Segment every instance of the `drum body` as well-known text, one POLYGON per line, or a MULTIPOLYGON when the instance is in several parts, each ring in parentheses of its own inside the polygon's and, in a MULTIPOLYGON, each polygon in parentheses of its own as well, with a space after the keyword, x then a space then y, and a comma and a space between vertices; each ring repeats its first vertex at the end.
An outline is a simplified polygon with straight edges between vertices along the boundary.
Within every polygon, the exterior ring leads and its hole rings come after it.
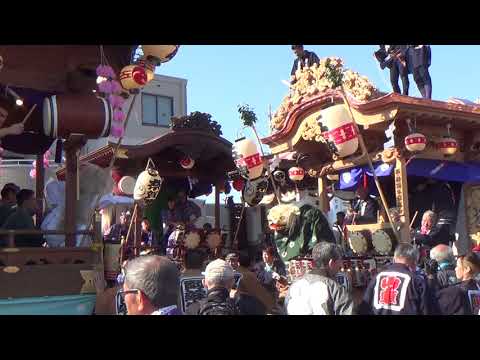
POLYGON ((57 95, 45 98, 43 106, 43 125, 45 135, 54 138, 67 138, 72 134, 81 134, 90 139, 95 139, 109 136, 113 117, 113 112, 112 108, 106 99, 90 95, 57 95))

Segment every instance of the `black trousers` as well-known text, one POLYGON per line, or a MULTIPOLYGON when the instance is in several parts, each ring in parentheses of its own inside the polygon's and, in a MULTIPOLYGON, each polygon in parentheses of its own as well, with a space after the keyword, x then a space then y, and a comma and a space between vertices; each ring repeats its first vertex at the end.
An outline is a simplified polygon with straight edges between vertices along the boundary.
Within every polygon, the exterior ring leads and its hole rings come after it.
POLYGON ((432 85, 431 78, 429 72, 428 67, 424 66, 420 66, 416 68, 415 68, 413 72, 414 79, 420 92, 421 93, 423 98, 431 99, 432 89, 432 85))
POLYGON ((402 65, 398 61, 394 61, 390 69, 390 80, 394 93, 401 93, 400 88, 398 82, 400 76, 402 83, 402 95, 408 95, 409 85, 408 73, 408 69, 402 65))

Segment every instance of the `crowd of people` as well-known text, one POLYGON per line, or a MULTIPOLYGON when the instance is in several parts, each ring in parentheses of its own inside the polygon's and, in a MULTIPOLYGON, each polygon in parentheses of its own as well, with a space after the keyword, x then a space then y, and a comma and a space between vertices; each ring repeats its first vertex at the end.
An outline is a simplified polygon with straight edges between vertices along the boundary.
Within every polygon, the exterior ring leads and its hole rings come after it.
POLYGON ((420 255, 415 245, 402 243, 396 248, 392 263, 379 271, 372 279, 359 303, 355 301, 350 290, 337 282, 336 276, 343 263, 343 252, 339 245, 328 242, 319 242, 313 250, 314 269, 288 286, 286 280, 286 273, 280 261, 276 258, 274 249, 268 247, 263 250, 263 263, 254 267, 247 255, 233 253, 210 262, 206 265, 201 253, 193 251, 187 253, 185 271, 181 273, 175 263, 166 257, 155 255, 141 256, 127 262, 124 267, 123 287, 117 295, 125 304, 129 315, 181 315, 180 278, 203 275, 203 284, 206 290, 206 296, 190 305, 185 311, 186 315, 400 315, 480 315, 480 286, 479 282, 480 266, 480 254, 473 251, 455 255, 451 247, 441 244, 431 250, 430 257, 420 266, 420 255))

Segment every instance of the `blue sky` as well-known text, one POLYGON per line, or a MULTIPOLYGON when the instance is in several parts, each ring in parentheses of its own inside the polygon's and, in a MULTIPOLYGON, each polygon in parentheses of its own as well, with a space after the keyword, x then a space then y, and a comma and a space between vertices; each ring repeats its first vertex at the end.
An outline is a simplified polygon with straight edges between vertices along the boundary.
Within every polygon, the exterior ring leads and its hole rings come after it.
MULTIPOLYGON (((268 109, 270 104, 273 113, 289 90, 281 81, 288 80, 294 57, 289 45, 282 46, 274 45, 183 45, 173 60, 157 68, 156 73, 188 79, 187 92, 187 112, 199 111, 210 113, 214 119, 222 125, 223 136, 232 142, 236 139, 238 131, 241 127, 237 110, 237 104, 247 103, 253 107, 259 120, 257 126, 261 136, 267 136, 269 132, 268 121, 268 109)), ((432 65, 430 69, 433 86, 433 100, 446 100, 450 97, 458 97, 474 101, 480 97, 479 83, 480 77, 476 59, 480 58, 480 46, 432 45, 432 65)), ((388 70, 381 71, 372 53, 377 49, 378 45, 305 45, 305 49, 314 51, 320 58, 328 56, 337 56, 343 59, 346 67, 365 75, 382 91, 390 91, 388 70)), ((411 76, 410 81, 410 95, 421 97, 411 76)), ((208 203, 214 199, 209 196, 208 203)))

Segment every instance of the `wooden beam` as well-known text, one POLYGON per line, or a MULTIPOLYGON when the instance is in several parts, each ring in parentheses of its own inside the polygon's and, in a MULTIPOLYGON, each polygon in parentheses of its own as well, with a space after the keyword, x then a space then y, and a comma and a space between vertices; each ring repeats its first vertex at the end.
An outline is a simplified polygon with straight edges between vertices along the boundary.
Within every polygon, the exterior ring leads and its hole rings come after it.
POLYGON ((215 186, 215 227, 216 229, 220 229, 220 191, 219 186, 221 186, 217 183, 215 186))
POLYGON ((395 183, 396 201, 396 205, 399 210, 400 219, 402 224, 400 231, 400 241, 403 243, 411 243, 410 234, 410 230, 409 226, 410 222, 409 206, 408 193, 408 183, 407 181, 408 177, 406 167, 406 163, 404 158, 400 158, 396 160, 395 173, 395 183))
POLYGON ((318 178, 318 194, 320 205, 321 212, 328 213, 330 209, 328 196, 327 195, 327 185, 328 183, 326 177, 322 177, 318 178))
POLYGON ((86 142, 85 136, 76 134, 70 136, 68 140, 65 143, 64 147, 66 154, 66 186, 65 193, 66 191, 65 202, 65 230, 67 233, 65 243, 67 247, 75 247, 75 235, 71 234, 76 230, 76 212, 77 198, 78 176, 78 151, 86 142))
POLYGON ((36 224, 38 228, 41 225, 43 220, 44 200, 45 173, 45 170, 43 160, 43 154, 37 154, 36 159, 36 196, 38 207, 38 211, 36 215, 36 224))

